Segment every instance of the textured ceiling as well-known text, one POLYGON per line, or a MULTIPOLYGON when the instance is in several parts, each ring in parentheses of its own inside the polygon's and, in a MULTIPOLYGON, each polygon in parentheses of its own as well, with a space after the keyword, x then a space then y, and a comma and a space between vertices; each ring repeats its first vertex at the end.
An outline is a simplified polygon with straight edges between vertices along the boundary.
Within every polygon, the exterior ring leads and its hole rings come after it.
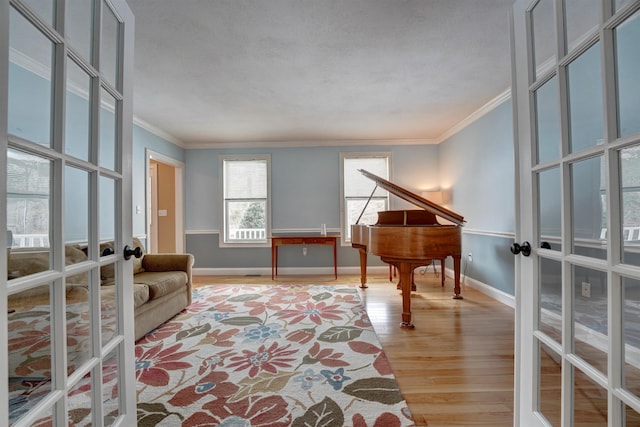
POLYGON ((186 147, 223 146, 248 146, 266 143, 305 145, 324 144, 338 141, 345 145, 374 140, 436 140, 449 130, 509 87, 510 75, 508 13, 514 0, 128 0, 136 18, 134 114, 139 122, 160 130, 186 147))

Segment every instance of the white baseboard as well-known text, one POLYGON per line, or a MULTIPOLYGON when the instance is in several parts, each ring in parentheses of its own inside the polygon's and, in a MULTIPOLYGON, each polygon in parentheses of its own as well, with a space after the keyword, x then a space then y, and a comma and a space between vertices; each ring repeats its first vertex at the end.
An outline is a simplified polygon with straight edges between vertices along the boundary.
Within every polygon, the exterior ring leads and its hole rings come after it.
MULTIPOLYGON (((271 267, 264 267, 262 268, 194 268, 191 273, 195 276, 220 275, 255 276, 271 276, 271 267)), ((475 289, 492 298, 512 308, 515 308, 515 297, 481 282, 471 278, 462 276, 461 279, 465 286, 475 289)), ((279 267, 278 273, 284 275, 333 275, 334 271, 332 267, 279 267)), ((370 266, 366 269, 368 274, 388 274, 389 270, 388 266, 370 266)), ((338 267, 338 274, 359 274, 361 269, 357 266, 350 267, 338 267)), ((445 269, 446 276, 453 279, 453 270, 449 269, 445 269)))
MULTIPOLYGON (((494 299, 495 300, 515 309, 515 297, 498 289, 492 287, 484 283, 468 277, 462 276, 461 281, 464 285, 474 289, 494 299)), ((446 268, 445 273, 447 277, 453 278, 453 270, 446 268)))
MULTIPOLYGON (((262 268, 194 268, 191 273, 195 276, 218 275, 258 276, 271 276, 271 267, 264 267, 262 268)), ((278 267, 278 274, 287 275, 333 275, 334 271, 333 267, 278 267)), ((384 274, 389 272, 388 266, 372 266, 367 268, 368 274, 384 274)), ((338 275, 343 274, 360 274, 360 268, 356 266, 351 267, 338 267, 338 275)))

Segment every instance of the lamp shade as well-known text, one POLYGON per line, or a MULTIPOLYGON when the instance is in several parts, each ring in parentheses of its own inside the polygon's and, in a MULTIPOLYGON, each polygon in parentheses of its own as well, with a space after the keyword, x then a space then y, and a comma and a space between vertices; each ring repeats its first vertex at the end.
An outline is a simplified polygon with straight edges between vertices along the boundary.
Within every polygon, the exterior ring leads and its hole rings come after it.
POLYGON ((433 190, 435 191, 428 191, 422 192, 422 196, 426 198, 428 200, 436 204, 441 205, 443 204, 444 200, 442 191, 438 190, 433 190))

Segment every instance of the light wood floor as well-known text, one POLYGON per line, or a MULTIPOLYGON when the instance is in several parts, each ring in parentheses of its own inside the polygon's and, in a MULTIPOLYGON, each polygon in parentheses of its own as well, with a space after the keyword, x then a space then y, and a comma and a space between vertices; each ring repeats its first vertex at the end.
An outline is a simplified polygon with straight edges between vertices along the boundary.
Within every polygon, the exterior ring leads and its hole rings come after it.
MULTIPOLYGON (((423 275, 416 270, 417 291, 412 294, 412 313, 415 329, 401 329, 401 296, 394 283, 389 283, 389 276, 375 275, 368 277, 368 288, 360 293, 373 325, 397 378, 401 391, 418 426, 513 426, 514 310, 470 288, 462 287, 463 300, 452 300, 453 281, 448 277, 443 289, 431 269, 423 275)), ((221 283, 335 283, 333 276, 278 276, 274 282, 268 276, 195 276, 194 285, 221 283)), ((337 282, 359 284, 359 275, 340 275, 337 282)))

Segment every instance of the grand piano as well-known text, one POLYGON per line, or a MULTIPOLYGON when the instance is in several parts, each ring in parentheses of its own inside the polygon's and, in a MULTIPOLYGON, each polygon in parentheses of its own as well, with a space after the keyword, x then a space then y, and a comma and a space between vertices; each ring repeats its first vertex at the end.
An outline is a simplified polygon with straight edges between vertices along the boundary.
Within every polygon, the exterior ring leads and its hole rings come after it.
POLYGON ((460 288, 461 244, 461 228, 464 224, 464 217, 365 170, 359 169, 360 173, 391 193, 423 209, 388 211, 378 212, 378 222, 371 226, 359 224, 360 218, 351 228, 352 247, 358 249, 360 257, 361 279, 361 286, 366 288, 367 253, 380 256, 382 261, 396 267, 399 273, 399 287, 402 293, 403 308, 401 328, 415 328, 411 321, 411 293, 413 282, 413 272, 415 268, 428 265, 435 259, 443 261, 449 256, 453 257, 454 271, 454 299, 462 299, 460 288), (449 224, 439 224, 436 215, 446 220, 449 224))

